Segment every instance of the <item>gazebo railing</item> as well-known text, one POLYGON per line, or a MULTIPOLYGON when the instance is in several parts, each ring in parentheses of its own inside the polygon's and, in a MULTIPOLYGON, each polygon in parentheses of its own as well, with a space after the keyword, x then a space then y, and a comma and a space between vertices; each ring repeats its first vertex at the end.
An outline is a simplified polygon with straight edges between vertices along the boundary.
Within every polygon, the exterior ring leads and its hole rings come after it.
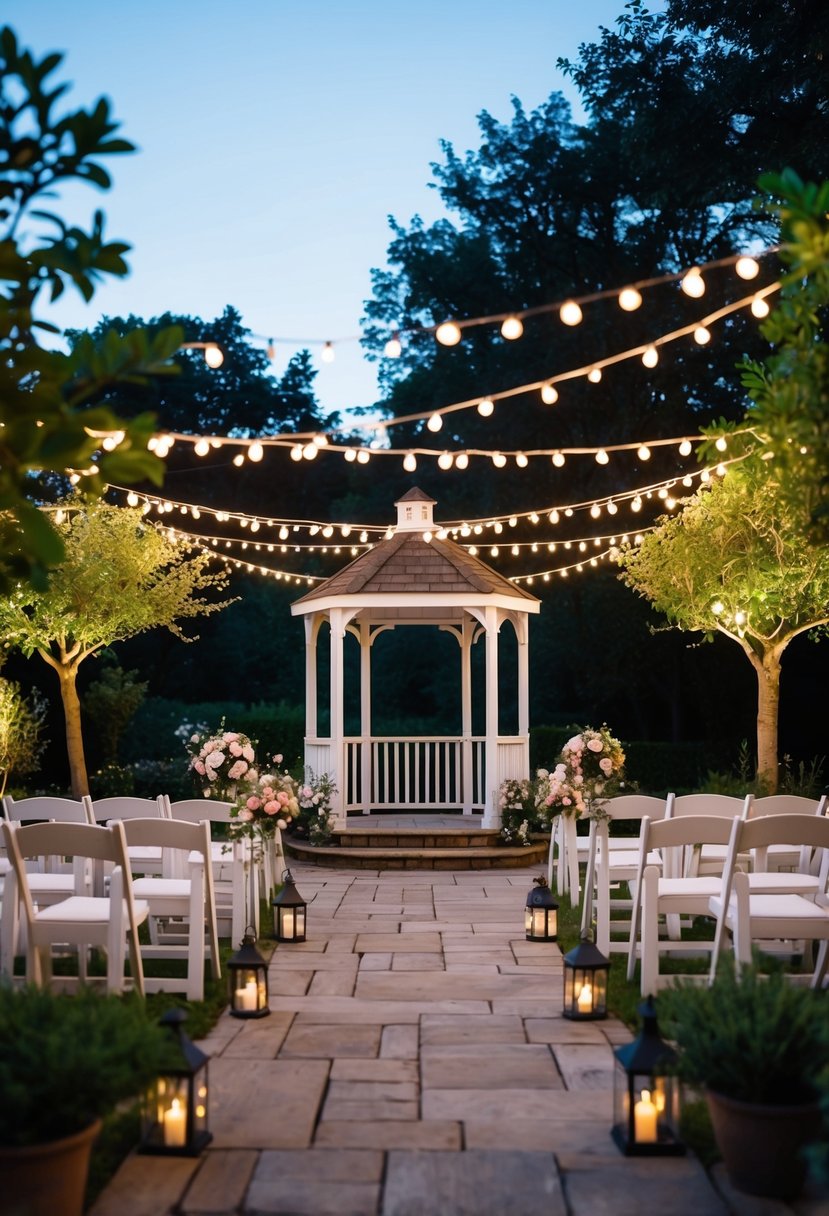
POLYGON ((414 807, 436 807, 459 810, 483 806, 485 794, 484 769, 485 756, 484 739, 449 736, 424 738, 396 736, 374 737, 366 740, 358 737, 345 738, 345 810, 368 809, 389 810, 414 807), (363 750, 370 748, 370 787, 367 798, 364 789, 363 750), (469 748, 467 776, 464 773, 464 744, 469 748))

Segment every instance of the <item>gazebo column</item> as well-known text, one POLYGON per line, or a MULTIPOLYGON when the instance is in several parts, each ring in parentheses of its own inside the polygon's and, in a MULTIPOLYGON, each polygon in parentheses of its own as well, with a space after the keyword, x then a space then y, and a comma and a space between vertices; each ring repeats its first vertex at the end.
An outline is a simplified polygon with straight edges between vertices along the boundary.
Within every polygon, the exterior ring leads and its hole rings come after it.
POLYGON ((346 624, 349 616, 344 609, 332 607, 329 614, 330 628, 330 729, 331 749, 329 774, 338 789, 332 799, 332 808, 337 828, 344 828, 346 824, 346 794, 345 785, 347 778, 344 743, 344 688, 343 647, 346 624))
POLYGON ((370 622, 360 621, 359 627, 361 686, 361 721, 360 772, 361 805, 364 814, 369 814, 371 809, 372 793, 371 785, 372 779, 371 701, 371 657, 372 635, 370 622))
POLYGON ((477 622, 466 615, 463 620, 460 639, 461 647, 461 661, 462 765, 463 815, 471 814, 473 798, 473 773, 472 712, 471 651, 477 622))
POLYGON ((305 689, 306 697, 305 730, 306 740, 316 739, 318 735, 317 698, 317 656, 316 652, 319 627, 319 620, 318 613, 305 618, 305 689))
POLYGON ((529 736, 529 703, 528 620, 525 614, 522 618, 514 618, 516 626, 518 658, 518 735, 528 740, 529 736))
POLYGON ((498 762, 499 711, 498 688, 498 613, 495 607, 487 606, 484 611, 485 631, 486 720, 485 769, 484 809, 482 827, 500 827, 500 814, 498 804, 499 767, 498 762))

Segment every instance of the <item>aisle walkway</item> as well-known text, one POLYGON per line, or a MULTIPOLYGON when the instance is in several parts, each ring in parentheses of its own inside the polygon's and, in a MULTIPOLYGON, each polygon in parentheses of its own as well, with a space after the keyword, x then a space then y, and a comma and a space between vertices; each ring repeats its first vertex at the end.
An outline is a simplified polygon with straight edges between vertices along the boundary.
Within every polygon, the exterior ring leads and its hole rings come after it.
MULTIPOLYGON (((561 1018, 561 957, 557 946, 525 941, 522 911, 533 871, 346 873, 296 865, 293 876, 309 907, 307 944, 276 949, 270 970, 272 1016, 247 1022, 224 1015, 204 1045, 210 1053, 212 1147, 198 1160, 129 1157, 93 1209, 94 1216, 146 1216, 269 1213, 290 1216, 646 1216, 784 1216, 790 1208, 762 1201, 724 1199, 695 1159, 626 1160, 611 1142, 612 1045, 630 1038, 618 1021, 576 1025, 561 1018)), ((821 1207, 805 1204, 796 1211, 816 1216, 821 1207)))

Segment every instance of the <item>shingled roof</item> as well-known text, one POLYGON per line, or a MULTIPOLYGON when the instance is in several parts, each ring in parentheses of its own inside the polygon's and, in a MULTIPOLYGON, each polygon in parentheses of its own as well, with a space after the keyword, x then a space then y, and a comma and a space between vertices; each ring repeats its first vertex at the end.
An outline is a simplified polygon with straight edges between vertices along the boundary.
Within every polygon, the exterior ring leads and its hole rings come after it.
POLYGON ((379 593, 391 596, 412 591, 431 594, 450 593, 506 594, 537 603, 537 598, 504 577, 454 542, 434 539, 426 542, 421 532, 398 532, 388 541, 384 540, 297 600, 295 605, 331 597, 379 593))

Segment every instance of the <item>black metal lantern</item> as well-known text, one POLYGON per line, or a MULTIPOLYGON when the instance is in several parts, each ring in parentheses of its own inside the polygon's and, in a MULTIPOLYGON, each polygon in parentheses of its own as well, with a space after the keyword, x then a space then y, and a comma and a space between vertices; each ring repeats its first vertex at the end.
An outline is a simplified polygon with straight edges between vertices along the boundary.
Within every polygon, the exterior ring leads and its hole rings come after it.
POLYGON ((273 898, 274 924, 274 936, 277 941, 286 942, 304 942, 306 929, 306 903, 302 898, 293 881, 290 871, 286 869, 283 874, 281 891, 273 898))
POLYGON ((232 1016, 243 1018, 259 1018, 269 1014, 268 995, 267 963, 255 946, 256 938, 251 926, 249 926, 238 951, 231 956, 227 964, 229 978, 230 1012, 232 1016))
POLYGON ((170 1009, 161 1016, 160 1023, 169 1029, 171 1037, 169 1060, 146 1096, 142 1118, 142 1130, 139 1151, 146 1154, 185 1156, 198 1156, 213 1138, 208 1128, 208 1058, 192 1041, 182 1028, 187 1016, 182 1009, 170 1009))
POLYGON ((588 937, 583 937, 579 945, 564 956, 563 987, 563 1017, 575 1020, 599 1020, 607 1017, 607 990, 610 962, 598 949, 588 937))
POLYGON ((528 893, 525 912, 526 939, 537 941, 557 941, 557 913, 559 905, 554 899, 544 876, 540 875, 534 878, 535 887, 528 893))
POLYGON ((677 1052, 659 1036, 655 1003, 651 996, 638 1007, 643 1022, 640 1034, 634 1041, 614 1050, 617 1064, 614 1076, 614 1124, 612 1136, 621 1151, 629 1156, 683 1155, 686 1150, 679 1136, 680 1100, 680 1086, 678 1078, 668 1074, 678 1059, 677 1052))

